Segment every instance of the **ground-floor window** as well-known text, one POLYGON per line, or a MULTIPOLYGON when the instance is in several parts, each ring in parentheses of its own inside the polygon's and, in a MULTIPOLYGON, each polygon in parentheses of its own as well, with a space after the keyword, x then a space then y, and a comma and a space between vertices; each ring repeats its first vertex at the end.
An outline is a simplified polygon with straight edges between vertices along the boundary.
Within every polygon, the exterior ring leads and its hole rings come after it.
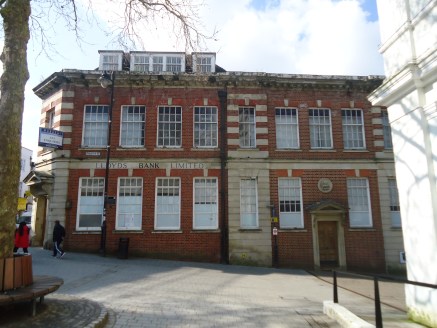
POLYGON ((141 230, 142 204, 142 187, 143 183, 142 178, 119 178, 118 185, 117 212, 116 224, 116 229, 125 230, 141 230))
POLYGON ((81 178, 80 180, 79 195, 77 217, 77 230, 95 230, 100 229, 102 221, 103 206, 104 200, 104 178, 81 178))
POLYGON ((156 204, 155 209, 155 230, 176 230, 180 229, 180 178, 157 178, 156 183, 156 196, 155 200, 156 204))
POLYGON ((299 178, 282 178, 278 180, 279 204, 279 210, 280 228, 303 228, 304 226, 303 222, 302 209, 301 183, 299 178))
POLYGON ((241 228, 247 228, 249 229, 258 228, 258 210, 257 187, 257 182, 256 178, 249 178, 245 179, 241 179, 240 184, 240 224, 241 228))
POLYGON ((372 227, 372 222, 369 189, 368 180, 365 178, 348 178, 347 181, 348 198, 349 206, 349 214, 350 226, 355 228, 358 227, 372 227))
POLYGON ((194 178, 194 200, 193 217, 194 215, 193 223, 194 229, 218 229, 218 203, 217 180, 216 178, 194 178))

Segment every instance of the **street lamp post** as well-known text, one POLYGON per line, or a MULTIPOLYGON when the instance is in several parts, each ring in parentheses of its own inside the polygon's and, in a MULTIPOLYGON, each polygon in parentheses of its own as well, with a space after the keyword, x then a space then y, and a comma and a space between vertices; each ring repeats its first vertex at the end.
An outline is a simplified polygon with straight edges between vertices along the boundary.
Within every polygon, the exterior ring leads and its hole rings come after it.
POLYGON ((99 77, 98 81, 103 88, 108 88, 106 87, 111 86, 110 93, 110 103, 108 111, 108 124, 106 150, 106 164, 105 169, 104 192, 103 216, 102 218, 101 233, 100 252, 102 256, 106 256, 106 220, 108 200, 109 175, 110 157, 111 140, 112 120, 112 115, 114 100, 114 94, 115 74, 114 70, 109 74, 105 72, 99 77))

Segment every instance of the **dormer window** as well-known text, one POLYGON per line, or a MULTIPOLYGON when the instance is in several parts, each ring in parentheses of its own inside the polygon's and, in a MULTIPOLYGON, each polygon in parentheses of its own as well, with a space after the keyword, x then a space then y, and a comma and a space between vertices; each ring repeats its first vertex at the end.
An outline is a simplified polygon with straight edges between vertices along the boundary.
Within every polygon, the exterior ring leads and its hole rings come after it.
POLYGON ((163 66, 163 57, 161 56, 153 56, 153 67, 152 71, 155 72, 160 72, 164 71, 163 66))
POLYGON ((104 71, 121 71, 122 69, 122 65, 123 51, 99 51, 100 55, 100 59, 99 70, 104 71))
POLYGON ((181 72, 182 64, 182 62, 181 57, 167 56, 166 59, 166 71, 173 72, 181 72))
POLYGON ((131 53, 131 71, 142 72, 149 72, 149 55, 148 55, 141 53, 131 53))
POLYGON ((208 73, 215 72, 215 54, 213 53, 193 53, 193 72, 202 73, 208 73))

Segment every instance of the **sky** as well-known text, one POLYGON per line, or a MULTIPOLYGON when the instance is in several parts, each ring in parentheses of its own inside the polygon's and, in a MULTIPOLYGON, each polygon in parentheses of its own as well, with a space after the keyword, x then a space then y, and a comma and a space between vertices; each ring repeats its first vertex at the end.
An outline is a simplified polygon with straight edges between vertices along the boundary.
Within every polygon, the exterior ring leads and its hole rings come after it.
MULTIPOLYGON (((199 15, 207 34, 217 31, 215 39, 207 42, 205 50, 216 53, 216 63, 228 71, 264 72, 271 73, 328 75, 384 75, 382 56, 378 52, 380 40, 376 0, 203 0, 204 6, 200 8, 199 15)), ((38 131, 42 101, 34 95, 32 89, 50 75, 63 69, 78 69, 91 70, 98 67, 99 59, 98 50, 111 50, 184 51, 184 46, 168 31, 168 22, 140 33, 144 36, 142 48, 124 49, 114 41, 114 35, 108 35, 118 18, 108 11, 108 0, 92 0, 95 12, 103 14, 98 18, 98 23, 89 21, 89 17, 81 13, 81 38, 79 42, 73 33, 69 32, 65 23, 52 13, 39 21, 46 25, 46 34, 50 40, 50 44, 46 44, 42 48, 41 39, 37 34, 32 34, 28 49, 28 61, 30 77, 26 87, 22 137, 22 146, 33 150, 36 157, 38 138, 38 131)), ((43 9, 41 18, 48 14, 43 9)), ((40 14, 34 10, 35 16, 40 14)))

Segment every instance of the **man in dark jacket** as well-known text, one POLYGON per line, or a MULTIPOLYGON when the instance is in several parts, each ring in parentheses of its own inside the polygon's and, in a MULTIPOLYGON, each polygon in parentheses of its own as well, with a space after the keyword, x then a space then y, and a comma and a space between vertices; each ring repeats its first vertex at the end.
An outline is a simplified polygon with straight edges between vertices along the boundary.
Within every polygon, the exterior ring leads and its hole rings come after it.
POLYGON ((53 231, 53 243, 54 241, 53 250, 53 257, 56 257, 59 252, 59 257, 62 258, 65 254, 65 253, 61 247, 61 244, 65 236, 65 230, 63 226, 61 225, 59 220, 55 220, 55 225, 53 231))

